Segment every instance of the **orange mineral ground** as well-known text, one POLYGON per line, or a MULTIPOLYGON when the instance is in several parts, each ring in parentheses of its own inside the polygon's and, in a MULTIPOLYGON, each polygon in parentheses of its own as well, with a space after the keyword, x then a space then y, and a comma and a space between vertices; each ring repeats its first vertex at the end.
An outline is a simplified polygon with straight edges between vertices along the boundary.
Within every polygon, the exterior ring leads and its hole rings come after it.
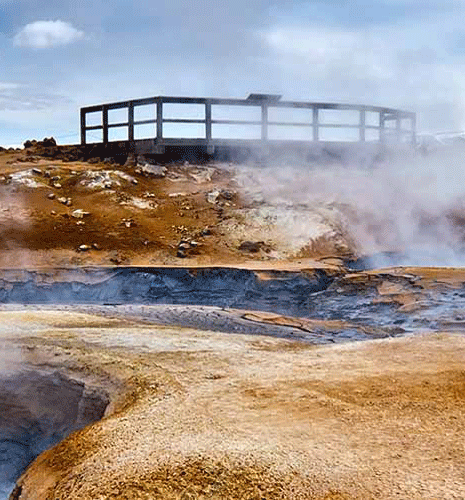
MULTIPOLYGON (((0 153, 0 259, 1 275, 0 338, 0 396, 2 415, 0 426, 0 474, 4 474, 4 498, 15 500, 180 499, 313 499, 317 500, 392 499, 465 499, 465 336, 464 270, 460 268, 397 267, 369 270, 350 269, 347 264, 359 257, 359 250, 343 225, 320 209, 266 204, 232 165, 127 165, 48 158, 31 148, 0 153), (195 306, 178 297, 174 303, 67 303, 63 296, 83 297, 83 287, 114 283, 133 268, 144 285, 151 273, 171 291, 188 278, 191 294, 205 301, 195 306), (218 283, 218 269, 229 279, 237 269, 237 304, 208 304, 204 299, 218 283), (275 292, 299 299, 298 308, 276 307, 268 295, 260 303, 258 295, 275 292), (24 297, 44 297, 56 285, 56 302, 11 299, 24 290, 24 297), (182 270, 163 279, 163 270, 182 270), (306 295, 308 285, 319 287, 306 295)), ((234 295, 234 280, 226 293, 234 295)))

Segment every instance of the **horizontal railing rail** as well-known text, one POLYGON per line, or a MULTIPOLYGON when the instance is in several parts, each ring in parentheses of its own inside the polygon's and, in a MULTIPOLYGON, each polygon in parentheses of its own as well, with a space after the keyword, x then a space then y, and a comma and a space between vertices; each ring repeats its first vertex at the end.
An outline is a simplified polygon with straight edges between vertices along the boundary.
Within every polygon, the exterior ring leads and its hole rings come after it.
MULTIPOLYGON (((367 139, 366 132, 371 130, 378 131, 378 141, 382 143, 388 139, 392 141, 416 143, 416 113, 397 109, 367 105, 286 101, 276 99, 268 99, 266 95, 257 98, 233 99, 159 96, 97 105, 81 108, 81 144, 87 144, 87 132, 102 130, 102 144, 109 143, 109 129, 128 128, 125 140, 131 143, 135 142, 135 127, 142 125, 156 125, 153 135, 155 145, 161 148, 167 143, 172 144, 176 142, 175 138, 165 138, 163 128, 163 124, 179 124, 204 125, 204 136, 198 138, 199 145, 206 145, 207 151, 214 149, 215 142, 219 140, 212 136, 212 129, 214 125, 260 126, 260 142, 265 143, 273 140, 268 138, 270 127, 292 127, 311 128, 312 132, 306 140, 311 141, 322 141, 320 129, 359 129, 358 140, 364 143, 367 139), (239 119, 212 119, 212 110, 214 106, 242 106, 261 109, 261 118, 253 120, 239 119), (204 118, 163 117, 164 104, 204 105, 204 118), (310 121, 283 121, 269 120, 269 110, 274 108, 279 109, 307 109, 312 111, 310 121), (354 111, 359 113, 358 121, 354 123, 327 123, 321 120, 321 110, 354 111), (155 119, 135 119, 135 109, 138 107, 155 105, 155 119), (127 121, 109 122, 109 111, 127 109, 127 121), (87 116, 93 113, 101 113, 99 123, 91 125, 87 124, 87 116), (377 124, 367 123, 367 113, 378 113, 377 124), (385 125, 395 121, 394 127, 385 125), (403 121, 407 121, 407 129, 403 121)), ((185 140, 179 136, 179 142, 185 140)), ((232 141, 237 139, 231 136, 232 141)), ((224 138, 220 140, 224 144, 224 138)))

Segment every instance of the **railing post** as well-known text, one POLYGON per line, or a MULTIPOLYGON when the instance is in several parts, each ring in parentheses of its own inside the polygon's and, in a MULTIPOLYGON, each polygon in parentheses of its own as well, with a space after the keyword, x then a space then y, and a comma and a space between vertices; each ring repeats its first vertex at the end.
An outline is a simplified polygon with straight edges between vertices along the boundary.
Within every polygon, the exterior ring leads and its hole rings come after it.
POLYGON ((412 139, 412 145, 415 146, 417 145, 416 134, 416 114, 413 114, 411 118, 412 139))
POLYGON ((157 129, 157 133, 156 135, 157 141, 162 141, 163 137, 163 103, 160 98, 157 102, 157 116, 156 121, 157 129))
POLYGON ((212 117, 211 102, 206 100, 205 107, 205 120, 206 142, 206 151, 208 155, 214 154, 214 147, 211 143, 212 135, 212 117))
POLYGON ((263 102, 261 105, 261 138, 264 143, 268 140, 268 107, 267 103, 263 102))
POLYGON ((366 138, 366 110, 361 108, 360 113, 360 134, 359 138, 361 142, 365 142, 366 138))
POLYGON ((397 143, 401 143, 402 137, 402 127, 401 129, 402 124, 402 120, 398 113, 397 112, 396 121, 396 137, 397 143))
POLYGON ((382 111, 380 111, 379 122, 379 140, 381 144, 384 144, 385 142, 385 119, 384 112, 382 111))
POLYGON ((128 140, 131 144, 132 143, 134 142, 134 103, 130 102, 128 106, 128 140))
POLYGON ((315 105, 313 108, 313 141, 318 142, 319 140, 319 110, 315 105))
POLYGON ((108 110, 107 106, 103 106, 102 110, 102 114, 103 134, 103 142, 104 144, 108 144, 109 139, 108 128, 108 110))
POLYGON ((155 149, 157 154, 164 154, 163 135, 163 102, 161 98, 158 98, 156 105, 157 106, 156 129, 156 145, 155 149))
POLYGON ((80 117, 81 141, 81 145, 86 145, 86 112, 82 108, 80 111, 80 117))

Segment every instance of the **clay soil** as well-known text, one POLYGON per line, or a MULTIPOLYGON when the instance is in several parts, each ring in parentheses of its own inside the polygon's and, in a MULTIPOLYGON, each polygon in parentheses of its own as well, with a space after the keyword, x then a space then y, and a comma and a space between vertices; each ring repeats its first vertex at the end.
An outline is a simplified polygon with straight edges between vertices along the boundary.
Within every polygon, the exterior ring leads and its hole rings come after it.
POLYGON ((61 444, 39 456, 18 483, 14 499, 260 499, 457 499, 465 497, 464 471, 465 341, 463 335, 437 333, 407 338, 370 341, 322 347, 287 340, 140 324, 135 320, 103 318, 89 314, 29 308, 23 310, 0 312, 1 340, 14 373, 14 359, 24 367, 57 370, 108 390, 112 400, 103 420, 66 438, 61 444))

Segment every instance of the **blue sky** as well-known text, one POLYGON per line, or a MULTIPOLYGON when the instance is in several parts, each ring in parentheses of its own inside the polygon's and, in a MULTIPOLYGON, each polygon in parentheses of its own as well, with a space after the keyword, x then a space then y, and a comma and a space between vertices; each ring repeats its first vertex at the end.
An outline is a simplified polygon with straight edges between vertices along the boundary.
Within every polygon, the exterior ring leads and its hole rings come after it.
POLYGON ((465 0, 348 0, 330 1, 234 0, 172 1, 144 0, 133 2, 119 0, 0 0, 0 145, 18 144, 27 139, 53 135, 62 143, 78 141, 79 107, 108 101, 156 95, 189 95, 245 98, 249 92, 280 93, 287 99, 362 103, 404 108, 419 112, 419 131, 465 130, 465 0))

